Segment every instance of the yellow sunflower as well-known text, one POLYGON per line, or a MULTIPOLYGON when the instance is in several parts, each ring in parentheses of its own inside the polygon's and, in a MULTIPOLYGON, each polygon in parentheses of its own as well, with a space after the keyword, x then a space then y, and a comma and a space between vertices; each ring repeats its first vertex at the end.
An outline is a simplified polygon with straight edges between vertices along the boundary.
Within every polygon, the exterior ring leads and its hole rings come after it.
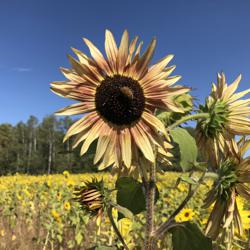
POLYGON ((239 75, 231 85, 227 85, 224 73, 222 73, 218 75, 218 83, 212 85, 212 89, 211 93, 208 97, 204 106, 200 105, 200 111, 208 113, 211 115, 206 119, 200 120, 197 125, 197 143, 205 157, 210 160, 214 165, 218 165, 219 161, 219 155, 231 150, 228 146, 227 142, 235 135, 246 135, 250 134, 250 99, 238 100, 250 92, 250 89, 237 93, 235 93, 241 79, 241 75, 239 75))
POLYGON ((64 201, 64 209, 68 211, 72 208, 71 207, 70 202, 66 201, 65 203, 64 201))
POLYGON ((209 207, 215 202, 206 227, 206 234, 213 239, 217 238, 222 229, 229 232, 233 235, 234 226, 241 236, 243 232, 241 216, 239 211, 243 208, 242 199, 238 199, 239 196, 248 200, 250 199, 250 189, 248 184, 250 183, 250 156, 246 157, 244 156, 250 146, 250 139, 247 140, 244 136, 237 143, 233 140, 231 140, 231 146, 232 152, 229 152, 221 162, 218 169, 218 179, 216 180, 212 189, 208 194, 205 200, 205 207, 209 207))
POLYGON ((154 147, 161 148, 166 151, 166 149, 163 144, 162 135, 167 136, 164 125, 154 115, 155 109, 160 109, 171 111, 182 112, 172 99, 176 96, 188 92, 188 88, 180 86, 172 86, 182 77, 178 76, 169 77, 176 66, 166 67, 174 55, 168 55, 152 66, 149 65, 155 49, 156 43, 155 37, 142 55, 140 53, 142 46, 142 42, 137 46, 138 37, 136 36, 130 43, 128 32, 125 30, 122 36, 121 41, 118 47, 111 32, 106 29, 105 40, 105 44, 106 58, 102 54, 94 44, 85 38, 83 39, 90 51, 91 57, 89 57, 77 49, 73 49, 79 61, 69 56, 73 69, 68 69, 62 68, 61 71, 69 81, 57 82, 51 83, 53 92, 63 97, 70 98, 80 102, 69 106, 57 112, 60 115, 71 115, 84 114, 84 116, 72 125, 65 136, 65 140, 74 135, 76 136, 72 146, 75 147, 82 143, 81 152, 81 156, 86 153, 93 142, 97 141, 94 163, 99 165, 99 170, 112 165, 129 169, 132 164, 138 161, 138 154, 141 153, 149 162, 154 162, 155 158, 154 147))
POLYGON ((178 222, 183 222, 192 220, 195 214, 193 210, 194 209, 187 208, 183 208, 185 209, 182 209, 180 213, 175 217, 175 220, 178 222))

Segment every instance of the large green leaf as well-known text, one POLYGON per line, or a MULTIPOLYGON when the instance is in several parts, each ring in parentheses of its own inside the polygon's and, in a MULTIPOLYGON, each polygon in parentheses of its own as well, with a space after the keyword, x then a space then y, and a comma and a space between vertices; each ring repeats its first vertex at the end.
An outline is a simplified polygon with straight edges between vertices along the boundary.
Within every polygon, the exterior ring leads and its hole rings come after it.
POLYGON ((198 151, 195 140, 185 129, 181 128, 177 128, 175 129, 170 131, 170 133, 174 143, 174 153, 173 151, 176 160, 174 164, 181 167, 183 171, 187 171, 191 169, 191 168, 195 166, 198 154, 198 151))
MULTIPOLYGON (((117 204, 130 210, 133 214, 137 214, 141 212, 146 209, 145 195, 145 191, 142 183, 130 177, 120 177, 116 182, 116 187, 118 191, 117 194, 117 204)), ((159 193, 157 187, 156 188, 156 201, 159 197, 159 193)), ((122 218, 121 214, 118 218, 122 218)))
POLYGON ((195 223, 187 222, 185 223, 184 223, 180 226, 175 227, 170 230, 172 234, 173 250, 212 250, 212 240, 204 235, 199 228, 195 223))

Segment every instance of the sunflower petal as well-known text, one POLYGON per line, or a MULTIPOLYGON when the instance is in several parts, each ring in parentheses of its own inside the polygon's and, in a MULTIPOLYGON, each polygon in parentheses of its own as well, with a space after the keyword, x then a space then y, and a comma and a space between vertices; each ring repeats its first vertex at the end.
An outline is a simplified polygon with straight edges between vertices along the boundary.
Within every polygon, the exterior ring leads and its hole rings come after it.
POLYGON ((131 145, 131 136, 130 132, 128 128, 122 129, 120 137, 121 149, 122 158, 125 165, 125 166, 129 168, 131 165, 132 158, 131 145))
POLYGON ((81 148, 81 152, 80 153, 81 155, 85 154, 94 140, 99 137, 101 131, 100 130, 102 127, 104 123, 102 120, 98 120, 92 127, 89 132, 88 136, 84 142, 81 148))
POLYGON ((101 52, 98 49, 92 42, 85 38, 83 38, 83 39, 85 43, 88 47, 90 51, 90 53, 93 58, 98 66, 104 71, 108 74, 111 74, 111 71, 108 64, 107 63, 101 52))
POLYGON ((154 162, 155 158, 152 147, 148 138, 146 134, 141 130, 139 128, 136 124, 134 127, 130 128, 131 133, 135 142, 138 147, 142 152, 145 155, 143 156, 149 160, 149 161, 154 162))
POLYGON ((116 72, 116 66, 117 56, 118 52, 117 45, 114 38, 112 33, 108 30, 106 30, 105 35, 105 48, 106 54, 111 66, 112 71, 115 72, 116 72))
POLYGON ((71 105, 59 110, 54 114, 59 115, 72 115, 81 114, 92 111, 96 108, 95 107, 94 102, 91 106, 90 104, 90 102, 86 108, 86 105, 84 103, 78 103, 71 105))
POLYGON ((147 49, 140 59, 138 60, 138 64, 136 65, 138 78, 141 78, 145 72, 152 58, 156 45, 156 38, 154 38, 151 42, 147 49))
POLYGON ((118 72, 117 73, 121 75, 123 74, 125 66, 126 66, 126 62, 128 57, 128 52, 129 40, 129 36, 127 30, 125 30, 122 36, 122 37, 119 48, 118 52, 117 61, 117 68, 118 72))

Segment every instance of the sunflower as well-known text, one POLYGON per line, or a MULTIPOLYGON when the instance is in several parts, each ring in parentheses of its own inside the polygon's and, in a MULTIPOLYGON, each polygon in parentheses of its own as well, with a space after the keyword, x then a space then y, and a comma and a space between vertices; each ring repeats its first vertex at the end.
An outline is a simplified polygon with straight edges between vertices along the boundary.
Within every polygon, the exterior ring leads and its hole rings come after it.
POLYGON ((232 151, 226 155, 226 159, 221 161, 218 170, 218 179, 216 180, 212 189, 208 194, 205 200, 205 207, 208 207, 214 203, 214 205, 206 227, 206 233, 210 238, 216 239, 222 229, 229 232, 233 235, 234 226, 241 236, 242 232, 242 220, 239 211, 242 206, 242 201, 237 197, 240 196, 248 200, 250 199, 250 187, 246 184, 250 183, 250 156, 244 157, 245 154, 250 146, 250 139, 246 140, 243 136, 237 143, 233 140, 231 140, 231 145, 232 151))
POLYGON ((235 93, 241 79, 241 75, 239 75, 231 85, 227 85, 224 73, 218 74, 218 81, 217 85, 213 84, 211 93, 208 97, 204 106, 200 105, 200 112, 205 112, 211 114, 207 119, 200 120, 197 124, 197 143, 204 156, 216 165, 219 163, 219 155, 225 151, 231 150, 233 149, 227 147, 230 140, 236 135, 250 135, 250 99, 240 100, 239 99, 249 93, 250 89, 237 93, 235 93))
POLYGON ((130 43, 128 33, 125 29, 118 47, 111 32, 106 29, 105 40, 106 59, 94 44, 85 38, 83 40, 90 50, 91 58, 75 48, 73 51, 79 59, 77 60, 69 56, 69 59, 73 68, 69 69, 62 68, 61 71, 68 80, 61 82, 53 82, 51 87, 52 91, 61 96, 79 101, 79 103, 74 104, 58 111, 57 114, 62 115, 76 115, 83 114, 84 116, 72 125, 67 132, 63 141, 74 135, 76 136, 73 142, 73 149, 82 143, 80 154, 84 155, 94 141, 97 141, 94 164, 99 164, 99 169, 105 168, 111 165, 115 165, 119 168, 125 168, 129 169, 134 163, 138 161, 138 155, 142 154, 149 162, 155 162, 155 147, 159 147, 166 151, 167 150, 164 146, 162 136, 168 137, 164 125, 154 115, 155 109, 160 109, 177 112, 183 112, 172 99, 176 96, 188 92, 188 88, 180 86, 172 86, 182 77, 178 76, 169 77, 176 66, 166 67, 174 55, 168 55, 152 66, 149 66, 152 57, 156 46, 156 38, 152 40, 145 52, 141 55, 142 42, 137 46, 138 37, 136 36, 130 43))
POLYGON ((182 209, 180 213, 175 217, 175 220, 178 222, 183 222, 192 220, 195 214, 193 210, 194 209, 187 208, 183 208, 185 209, 182 209))
POLYGON ((69 202, 67 201, 65 202, 64 203, 64 209, 68 211, 71 209, 71 206, 69 202))

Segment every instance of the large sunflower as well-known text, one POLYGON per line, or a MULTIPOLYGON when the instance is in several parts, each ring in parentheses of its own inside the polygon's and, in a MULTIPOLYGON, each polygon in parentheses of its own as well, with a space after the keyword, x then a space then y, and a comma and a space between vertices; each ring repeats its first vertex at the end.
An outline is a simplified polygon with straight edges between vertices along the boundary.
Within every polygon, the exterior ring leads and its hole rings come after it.
POLYGON ((69 115, 84 114, 84 116, 72 125, 65 136, 65 140, 74 135, 76 135, 73 145, 74 148, 82 142, 81 155, 85 154, 93 142, 97 139, 96 155, 95 153, 94 163, 100 163, 99 168, 101 169, 114 164, 119 167, 125 167, 128 169, 137 160, 138 154, 142 154, 149 162, 155 162, 155 147, 162 148, 166 150, 163 144, 162 135, 167 136, 164 125, 154 115, 155 108, 181 112, 174 102, 173 97, 186 92, 190 89, 180 86, 171 86, 180 79, 180 76, 169 77, 176 66, 166 67, 174 55, 168 55, 155 64, 149 67, 150 62, 156 45, 156 39, 153 39, 144 53, 140 57, 140 53, 142 46, 142 41, 136 46, 138 38, 137 35, 130 43, 128 33, 125 29, 121 39, 120 46, 118 47, 111 32, 106 29, 105 40, 106 59, 103 55, 92 42, 85 38, 83 39, 90 51, 91 57, 76 49, 73 50, 77 56, 79 61, 69 56, 73 69, 68 69, 62 68, 61 70, 68 81, 50 83, 52 91, 61 96, 73 99, 80 102, 72 105, 56 112, 60 115, 69 115))
POLYGON ((231 151, 232 149, 227 147, 229 141, 236 135, 250 135, 250 99, 238 100, 250 92, 250 89, 237 93, 235 94, 242 76, 240 74, 231 85, 227 85, 224 73, 221 74, 218 74, 218 80, 217 85, 213 84, 211 94, 207 97, 205 105, 200 107, 200 111, 208 113, 211 115, 206 119, 200 120, 197 125, 197 143, 206 158, 211 160, 216 166, 218 163, 220 153, 224 154, 227 150, 231 151))

